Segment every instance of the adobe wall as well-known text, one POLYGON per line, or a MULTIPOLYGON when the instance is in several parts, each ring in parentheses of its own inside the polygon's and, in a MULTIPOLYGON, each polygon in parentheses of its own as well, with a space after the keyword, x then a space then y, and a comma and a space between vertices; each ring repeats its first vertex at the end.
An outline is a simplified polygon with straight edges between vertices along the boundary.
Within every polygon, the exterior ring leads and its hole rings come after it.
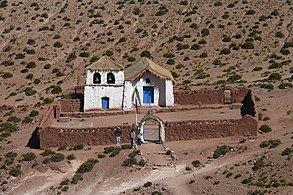
POLYGON ((166 141, 190 140, 196 139, 217 138, 233 136, 244 136, 253 137, 257 136, 257 119, 254 118, 248 115, 240 119, 230 120, 219 120, 197 121, 190 121, 168 122, 166 124, 166 141))
POLYGON ((52 105, 48 107, 47 111, 43 114, 42 119, 39 124, 38 127, 40 129, 44 128, 45 127, 49 126, 54 119, 54 118, 58 118, 60 114, 59 112, 58 114, 60 107, 57 105, 52 105))
MULTIPOLYGON (((233 136, 240 136, 253 137, 257 136, 257 119, 247 115, 240 119, 230 120, 211 120, 170 122, 166 122, 165 127, 165 133, 166 141, 191 140, 196 139, 217 138, 233 136)), ((115 127, 93 128, 60 128, 46 127, 40 131, 40 148, 42 149, 64 145, 70 146, 82 143, 89 145, 108 145, 116 143, 115 132, 115 127)), ((121 128, 122 132, 121 143, 130 143, 129 133, 130 133, 132 126, 130 125, 126 125, 121 128)))
MULTIPOLYGON (((62 128, 46 127, 40 131, 39 135, 40 139, 40 148, 43 149, 53 147, 57 147, 61 145, 73 146, 77 144, 96 145, 108 145, 116 143, 115 131, 115 127, 91 128, 62 128)), ((121 127, 121 143, 130 143, 130 137, 129 135, 131 131, 132 125, 125 125, 121 127)))
POLYGON ((197 105, 218 104, 224 104, 224 91, 227 90, 231 90, 232 94, 232 102, 235 103, 241 103, 243 99, 250 90, 249 89, 245 87, 237 89, 236 89, 232 87, 223 87, 225 88, 218 89, 198 90, 178 90, 174 91, 174 96, 175 104, 186 105, 197 105))
POLYGON ((80 112, 81 110, 81 103, 80 99, 62 99, 58 102, 60 102, 61 110, 61 112, 80 112))

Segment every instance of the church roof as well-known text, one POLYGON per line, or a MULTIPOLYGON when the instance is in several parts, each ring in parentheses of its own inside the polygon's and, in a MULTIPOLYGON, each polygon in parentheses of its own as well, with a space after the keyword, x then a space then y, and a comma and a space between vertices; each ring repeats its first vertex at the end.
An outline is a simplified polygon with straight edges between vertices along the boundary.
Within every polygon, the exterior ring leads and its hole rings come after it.
POLYGON ((123 70, 124 68, 119 64, 113 61, 110 57, 106 56, 101 57, 98 61, 97 61, 93 63, 89 66, 88 65, 87 69, 94 70, 112 70, 110 71, 117 70, 123 70))
POLYGON ((125 69, 125 80, 133 80, 145 73, 146 71, 150 71, 153 74, 161 78, 174 81, 174 79, 171 73, 171 72, 166 69, 155 63, 151 60, 148 58, 144 57, 138 61, 125 69))

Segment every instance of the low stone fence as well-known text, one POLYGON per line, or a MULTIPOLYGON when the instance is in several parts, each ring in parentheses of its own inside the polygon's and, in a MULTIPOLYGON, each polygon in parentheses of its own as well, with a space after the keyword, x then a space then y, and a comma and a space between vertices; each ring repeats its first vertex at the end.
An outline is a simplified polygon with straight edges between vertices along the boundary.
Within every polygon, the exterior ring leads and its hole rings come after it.
POLYGON ((230 90, 231 92, 231 102, 234 103, 241 103, 244 98, 246 95, 250 90, 249 89, 245 87, 236 89, 232 87, 225 87, 223 88, 218 89, 198 90, 175 90, 174 93, 174 98, 175 104, 186 105, 198 105, 219 104, 224 104, 224 94, 225 90, 230 90))
MULTIPOLYGON (((43 149, 53 147, 57 147, 63 145, 72 146, 77 144, 96 145, 108 145, 116 143, 115 130, 116 127, 112 127, 90 128, 63 128, 47 127, 40 131, 40 148, 43 149)), ((121 127, 121 143, 130 143, 130 137, 129 135, 131 131, 132 127, 131 125, 125 125, 121 127)))
POLYGON ((165 127, 166 135, 166 141, 190 140, 196 139, 217 138, 234 136, 238 136, 257 137, 257 119, 248 115, 247 115, 240 119, 226 120, 212 120, 190 121, 167 122, 165 127))
MULTIPOLYGON (((253 137, 257 136, 257 119, 248 115, 247 115, 240 119, 230 120, 210 120, 190 121, 168 122, 165 123, 165 131, 166 141, 191 140, 195 139, 216 138, 235 136, 242 136, 253 137)), ((91 128, 61 128, 47 127, 40 131, 40 149, 60 146, 61 145, 66 145, 70 146, 82 143, 89 145, 107 145, 116 143, 115 132, 115 127, 91 128)), ((131 131, 132 125, 125 125, 121 127, 122 130, 121 143, 130 143, 129 135, 131 131)))

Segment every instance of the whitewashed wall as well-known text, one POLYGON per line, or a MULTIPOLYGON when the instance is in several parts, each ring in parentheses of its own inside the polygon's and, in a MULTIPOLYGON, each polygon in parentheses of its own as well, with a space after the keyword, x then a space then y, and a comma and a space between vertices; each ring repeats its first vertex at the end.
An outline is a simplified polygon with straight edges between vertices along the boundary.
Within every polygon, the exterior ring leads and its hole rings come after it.
POLYGON ((97 109, 102 108, 102 98, 104 97, 108 97, 109 99, 109 109, 117 108, 122 109, 123 88, 123 85, 119 85, 121 86, 85 86, 84 97, 84 111, 87 111, 93 109, 97 109))
POLYGON ((84 92, 84 111, 86 111, 94 109, 98 109, 102 108, 102 98, 104 97, 108 97, 109 99, 109 109, 118 108, 118 109, 122 109, 123 94, 124 82, 124 71, 96 71, 88 70, 84 92), (93 76, 95 72, 99 72, 101 76, 101 84, 94 84, 93 81, 93 76), (107 74, 110 73, 110 72, 114 74, 115 78, 115 84, 107 84, 107 74))
POLYGON ((125 81, 124 88, 125 86, 125 91, 124 89, 125 95, 125 99, 123 103, 123 109, 126 110, 131 110, 132 106, 132 95, 134 91, 134 87, 132 86, 132 82, 130 81, 125 81))
POLYGON ((169 80, 167 80, 165 81, 166 91, 166 96, 165 94, 166 100, 166 106, 174 106, 174 101, 173 86, 173 81, 169 80))
MULTIPOLYGON (((107 74, 109 73, 113 73, 115 77, 115 84, 120 84, 124 84, 124 71, 99 71, 87 70, 86 85, 100 85, 107 84, 107 74), (96 72, 100 73, 101 77, 101 84, 94 84, 93 81, 93 77, 95 72, 96 72)), ((113 85, 115 85, 114 84, 110 84, 113 85)))
POLYGON ((173 85, 172 81, 162 79, 148 72, 145 72, 141 77, 136 79, 131 83, 130 81, 126 81, 125 84, 126 99, 127 101, 124 107, 124 109, 128 110, 131 109, 132 105, 132 101, 131 97, 135 88, 136 87, 137 87, 142 104, 142 106, 147 106, 150 104, 143 104, 143 87, 146 86, 154 86, 154 103, 150 105, 155 106, 172 106, 174 103, 173 89, 173 85), (151 83, 146 83, 146 78, 150 78, 151 83))

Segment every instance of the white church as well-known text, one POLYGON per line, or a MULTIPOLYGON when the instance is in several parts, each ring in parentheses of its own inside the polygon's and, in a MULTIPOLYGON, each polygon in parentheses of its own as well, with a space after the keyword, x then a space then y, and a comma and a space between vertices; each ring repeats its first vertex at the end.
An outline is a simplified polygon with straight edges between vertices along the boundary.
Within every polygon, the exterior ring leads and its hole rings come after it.
POLYGON ((104 55, 102 58, 87 67, 85 80, 83 84, 84 88, 84 111, 87 111, 103 109, 115 109, 130 110, 134 108, 136 104, 143 107, 152 106, 158 106, 162 107, 173 106, 174 102, 173 89, 173 85, 174 79, 171 72, 160 66, 148 58, 144 57, 132 65, 125 68, 108 57, 104 55))

